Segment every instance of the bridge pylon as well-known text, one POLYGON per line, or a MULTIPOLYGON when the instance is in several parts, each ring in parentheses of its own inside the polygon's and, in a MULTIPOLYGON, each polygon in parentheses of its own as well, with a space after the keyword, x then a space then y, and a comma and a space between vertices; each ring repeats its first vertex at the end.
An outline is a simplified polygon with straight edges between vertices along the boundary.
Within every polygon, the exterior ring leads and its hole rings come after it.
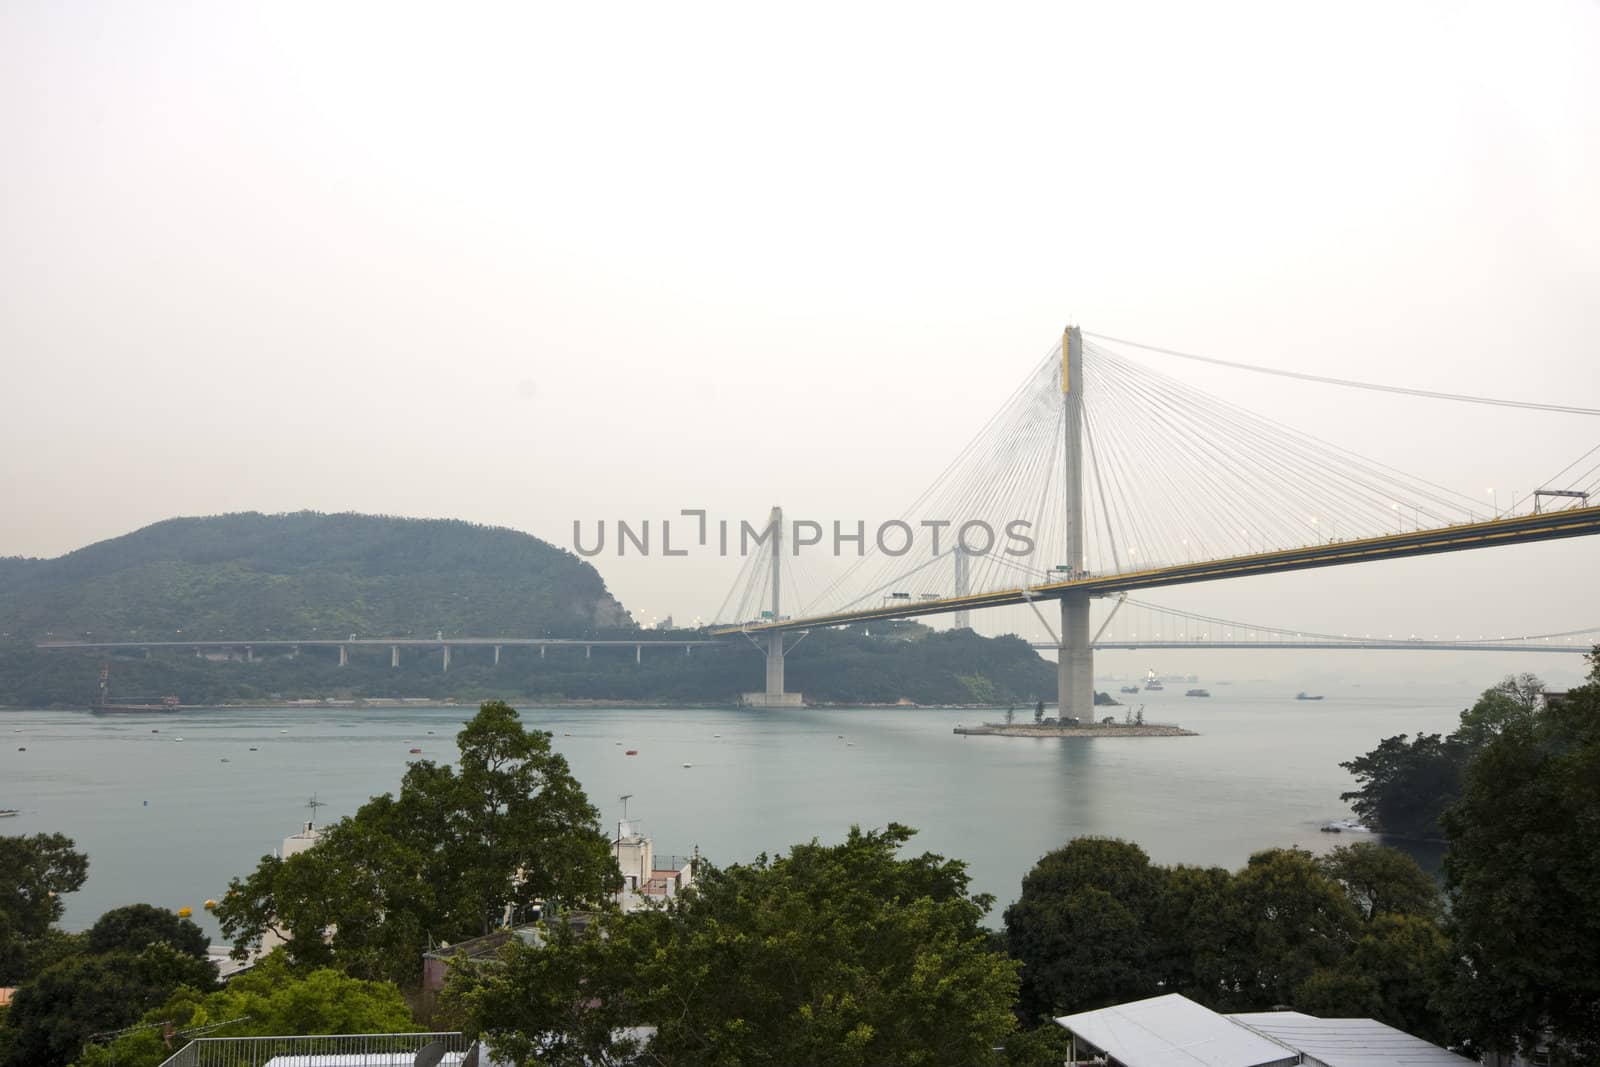
MULTIPOLYGON (((1081 576, 1085 565, 1082 459, 1084 387, 1081 332, 1078 326, 1067 326, 1062 341, 1062 389, 1064 409, 1065 549, 1069 578, 1081 576)), ((1067 593, 1061 598, 1058 652, 1058 716, 1086 722, 1094 720, 1093 657, 1090 628, 1090 606, 1088 593, 1067 593)))
MULTIPOLYGON (((780 632, 768 635, 764 651, 766 663, 764 692, 742 694, 742 703, 747 706, 764 708, 803 707, 802 694, 785 692, 785 634, 780 632)), ((769 517, 770 570, 770 615, 773 622, 781 621, 781 569, 783 546, 783 514, 781 506, 774 506, 769 517)))

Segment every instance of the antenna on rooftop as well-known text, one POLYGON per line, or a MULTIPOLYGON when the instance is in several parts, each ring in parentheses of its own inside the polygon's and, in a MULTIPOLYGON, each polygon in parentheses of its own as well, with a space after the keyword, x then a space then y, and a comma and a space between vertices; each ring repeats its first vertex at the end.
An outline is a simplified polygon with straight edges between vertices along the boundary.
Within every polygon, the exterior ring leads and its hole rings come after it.
POLYGON ((625 822, 627 819, 627 802, 634 794, 624 794, 619 798, 623 808, 623 813, 622 817, 625 822))
POLYGON ((310 812, 310 817, 307 823, 307 829, 310 830, 314 823, 316 815, 316 811, 319 807, 328 806, 326 802, 319 801, 315 793, 308 801, 306 805, 310 812))

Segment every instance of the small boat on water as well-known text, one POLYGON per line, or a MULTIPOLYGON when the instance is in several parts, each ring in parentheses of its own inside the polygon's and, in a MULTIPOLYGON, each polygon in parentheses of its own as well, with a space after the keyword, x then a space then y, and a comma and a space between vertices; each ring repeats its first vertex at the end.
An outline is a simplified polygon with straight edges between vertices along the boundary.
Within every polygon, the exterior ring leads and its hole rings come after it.
POLYGON ((14 817, 20 815, 20 811, 17 809, 0 809, 0 818, 9 817, 14 817))
POLYGON ((1152 667, 1148 672, 1147 678, 1144 687, 1145 691, 1160 691, 1164 689, 1162 682, 1156 676, 1152 667))
POLYGON ((1353 818, 1328 822, 1320 827, 1321 832, 1330 833, 1353 832, 1371 832, 1369 828, 1353 818))
POLYGON ((1303 691, 1297 694, 1295 699, 1301 701, 1320 701, 1325 698, 1321 695, 1310 695, 1303 691))
POLYGON ((409 750, 409 754, 422 754, 422 749, 418 747, 414 747, 409 750))
POLYGON ((1189 697, 1210 697, 1211 695, 1208 690, 1201 688, 1194 688, 1186 691, 1185 695, 1189 697))
POLYGON ((638 750, 634 749, 629 749, 625 751, 625 755, 629 756, 633 756, 638 754, 638 750))
POLYGON ((1126 694, 1135 694, 1141 691, 1138 686, 1126 686, 1121 687, 1120 692, 1126 694))

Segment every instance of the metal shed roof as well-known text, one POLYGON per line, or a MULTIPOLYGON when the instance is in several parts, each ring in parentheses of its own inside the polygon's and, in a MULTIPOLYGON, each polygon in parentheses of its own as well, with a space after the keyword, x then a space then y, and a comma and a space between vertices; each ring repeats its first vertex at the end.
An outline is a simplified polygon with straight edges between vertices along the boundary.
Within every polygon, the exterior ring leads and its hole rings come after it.
POLYGON ((1290 1011, 1234 1014, 1226 1017, 1302 1052, 1309 1058, 1307 1062, 1322 1067, 1461 1067, 1472 1062, 1420 1038, 1371 1019, 1325 1019, 1290 1011))
POLYGON ((1129 1067, 1287 1067, 1300 1061, 1294 1050, 1177 994, 1170 994, 1058 1018, 1056 1022, 1081 1039, 1129 1067))

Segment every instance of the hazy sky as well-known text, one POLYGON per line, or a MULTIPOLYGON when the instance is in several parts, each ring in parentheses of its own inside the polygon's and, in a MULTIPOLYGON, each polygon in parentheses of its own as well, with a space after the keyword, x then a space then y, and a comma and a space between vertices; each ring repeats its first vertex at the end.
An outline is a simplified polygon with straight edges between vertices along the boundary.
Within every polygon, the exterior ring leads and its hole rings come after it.
MULTIPOLYGON (((455 517, 513 526, 569 546, 573 519, 661 517, 688 506, 756 520, 775 502, 823 518, 892 518, 939 470, 1059 337, 1062 324, 1245 361, 1407 385, 1600 406, 1600 4, 925 5, 138 4, 9 1, 0 6, 0 370, 0 554, 52 555, 176 514, 309 508, 455 517)), ((1170 603, 1290 626, 1559 629, 1597 623, 1599 544, 1568 543, 1164 593, 1170 603)), ((1600 439, 1600 420, 1393 399, 1152 360, 1151 365, 1404 469, 1471 493, 1526 491, 1600 439)), ((641 616, 711 614, 733 578, 734 563, 707 559, 596 560, 615 592, 641 616)))

